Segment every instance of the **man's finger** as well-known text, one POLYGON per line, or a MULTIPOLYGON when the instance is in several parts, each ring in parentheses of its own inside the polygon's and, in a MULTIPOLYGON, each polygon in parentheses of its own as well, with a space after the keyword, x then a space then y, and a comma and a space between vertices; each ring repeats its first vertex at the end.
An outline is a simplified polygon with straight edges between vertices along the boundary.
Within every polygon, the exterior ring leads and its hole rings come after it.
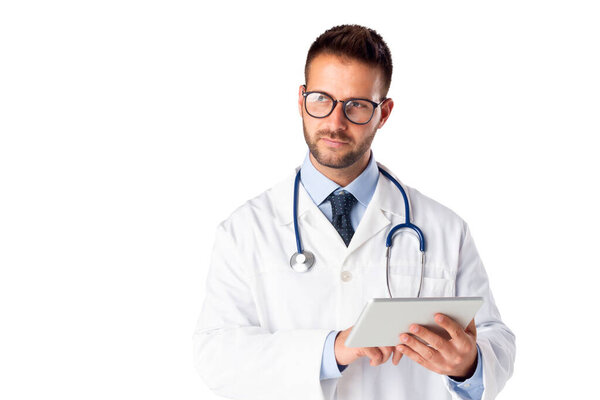
POLYGON ((409 330, 413 335, 418 337, 425 341, 435 349, 439 351, 443 351, 443 349, 447 346, 448 342, 444 339, 438 335, 432 332, 428 329, 422 326, 415 324, 411 325, 409 330))
POLYGON ((378 347, 368 347, 364 348, 366 356, 371 359, 370 363, 373 367, 379 364, 383 358, 383 356, 381 352, 378 347))
POLYGON ((381 364, 385 364, 388 360, 393 351, 393 347, 379 347, 379 348, 382 353, 383 357, 381 363, 381 364))
MULTIPOLYGON (((409 348, 419 355, 425 360, 432 361, 440 355, 435 349, 428 346, 423 343, 416 338, 411 336, 407 334, 401 334, 400 337, 400 343, 406 346, 404 348, 409 348)), ((409 355, 405 351, 404 355, 405 354, 409 355)))
POLYGON ((414 361, 424 366, 428 362, 421 355, 409 347, 405 345, 399 344, 401 345, 396 346, 397 349, 405 355, 412 359, 414 361))
POLYGON ((460 340, 464 338, 466 334, 463 328, 456 322, 452 319, 442 314, 435 314, 435 322, 443 328, 448 332, 452 339, 460 340))
POLYGON ((398 365, 403 355, 398 349, 398 347, 397 346, 394 350, 392 361, 392 362, 394 365, 398 365))

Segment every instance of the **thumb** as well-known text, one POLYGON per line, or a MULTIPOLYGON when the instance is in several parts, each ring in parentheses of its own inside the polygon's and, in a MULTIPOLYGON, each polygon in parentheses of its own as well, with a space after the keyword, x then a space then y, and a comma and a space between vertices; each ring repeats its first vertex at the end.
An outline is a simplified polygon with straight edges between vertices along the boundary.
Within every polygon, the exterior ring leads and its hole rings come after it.
POLYGON ((477 332, 474 319, 469 323, 469 324, 465 330, 466 332, 470 334, 475 338, 477 337, 477 332))

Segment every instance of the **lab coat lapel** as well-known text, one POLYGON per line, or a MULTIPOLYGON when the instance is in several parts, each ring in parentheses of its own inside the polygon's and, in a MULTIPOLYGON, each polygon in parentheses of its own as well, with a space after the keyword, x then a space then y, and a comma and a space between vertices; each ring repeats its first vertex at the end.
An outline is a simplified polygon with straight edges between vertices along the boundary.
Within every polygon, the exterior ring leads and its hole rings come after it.
POLYGON ((303 242, 308 244, 310 239, 310 249, 316 256, 318 252, 321 259, 335 264, 345 257, 347 248, 342 238, 333 225, 312 200, 306 192, 305 198, 312 203, 308 207, 309 209, 299 219, 300 228, 305 232, 303 242))
MULTIPOLYGON (((269 190, 269 194, 272 200, 272 208, 275 214, 277 222, 281 225, 293 224, 293 196, 295 176, 300 167, 297 167, 292 175, 289 176, 269 190)), ((305 213, 310 210, 310 198, 300 182, 300 188, 298 198, 298 207, 297 214, 299 218, 305 213)))
MULTIPOLYGON (((301 183, 298 192, 298 207, 297 214, 301 241, 303 248, 314 253, 316 257, 325 260, 338 260, 343 257, 347 249, 341 237, 332 224, 312 200, 301 183)), ((297 167, 294 175, 277 185, 272 190, 272 196, 278 223, 282 225, 289 225, 293 228, 293 192, 295 175, 298 169, 297 167)))

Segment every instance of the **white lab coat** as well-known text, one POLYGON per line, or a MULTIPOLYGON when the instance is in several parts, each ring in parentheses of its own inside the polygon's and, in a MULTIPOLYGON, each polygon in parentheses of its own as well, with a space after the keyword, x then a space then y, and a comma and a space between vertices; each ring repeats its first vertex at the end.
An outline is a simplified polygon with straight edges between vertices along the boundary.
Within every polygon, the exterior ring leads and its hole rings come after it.
MULTIPOLYGON (((330 330, 342 330, 354 325, 366 302, 373 297, 387 297, 385 262, 385 239, 391 227, 404 222, 404 206, 401 193, 387 178, 380 174, 374 195, 348 247, 343 242, 339 234, 300 185, 298 200, 298 219, 303 248, 314 253, 316 261, 312 269, 305 273, 294 272, 289 265, 290 256, 296 251, 292 214, 294 172, 289 178, 244 204, 218 226, 206 287, 206 296, 193 338, 195 366, 208 387, 221 396, 238 399, 314 400, 321 399, 358 400, 459 399, 458 395, 451 391, 447 378, 426 369, 405 356, 396 367, 390 358, 384 365, 370 366, 368 357, 360 358, 346 368, 339 379, 319 380, 324 341, 330 330)), ((484 296, 484 304, 476 316, 477 341, 482 353, 485 400, 494 399, 512 374, 515 354, 515 336, 502 322, 489 287, 487 276, 466 223, 449 209, 409 187, 403 185, 409 197, 413 223, 420 227, 427 241, 427 256, 422 296, 484 296)), ((395 235, 391 256, 391 284, 394 297, 415 297, 420 278, 420 262, 417 238, 409 230, 395 235)))

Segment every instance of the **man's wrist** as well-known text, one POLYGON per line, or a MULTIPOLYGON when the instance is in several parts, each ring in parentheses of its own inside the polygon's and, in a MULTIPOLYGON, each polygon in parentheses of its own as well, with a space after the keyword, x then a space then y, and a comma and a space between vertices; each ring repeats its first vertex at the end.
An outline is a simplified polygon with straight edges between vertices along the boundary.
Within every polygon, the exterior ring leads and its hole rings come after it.
POLYGON ((478 361, 477 357, 475 357, 475 360, 472 366, 469 370, 467 374, 464 376, 447 376, 451 379, 457 382, 463 382, 473 377, 474 374, 477 369, 478 361))
POLYGON ((480 350, 478 345, 477 347, 477 353, 474 362, 472 366, 469 370, 468 373, 463 376, 449 376, 448 374, 448 378, 458 383, 462 383, 474 377, 475 375, 478 371, 480 366, 481 360, 481 355, 480 350))
POLYGON ((341 372, 348 366, 346 365, 341 364, 337 361, 337 357, 335 355, 335 343, 337 340, 337 338, 342 331, 338 331, 335 337, 334 342, 334 357, 336 361, 336 363, 341 374, 341 372))

